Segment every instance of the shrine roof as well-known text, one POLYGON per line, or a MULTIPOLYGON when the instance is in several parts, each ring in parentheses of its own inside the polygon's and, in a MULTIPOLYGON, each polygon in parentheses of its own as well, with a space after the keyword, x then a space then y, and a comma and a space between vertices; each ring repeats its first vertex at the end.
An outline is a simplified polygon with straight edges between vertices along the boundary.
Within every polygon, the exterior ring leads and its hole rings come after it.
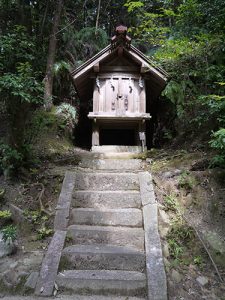
MULTIPOLYGON (((169 76, 163 69, 159 67, 150 59, 134 46, 130 44, 126 47, 127 46, 123 46, 113 47, 112 44, 106 47, 99 52, 81 65, 73 70, 72 70, 71 74, 73 78, 75 87, 80 97, 83 98, 91 97, 91 93, 88 89, 92 89, 93 84, 90 83, 91 77, 93 79, 93 74, 97 77, 99 70, 99 65, 101 70, 101 66, 108 63, 116 57, 123 57, 132 64, 138 68, 140 75, 147 80, 153 81, 154 87, 156 94, 160 94, 166 85, 168 81, 169 76)), ((126 68, 121 65, 121 71, 126 68)))

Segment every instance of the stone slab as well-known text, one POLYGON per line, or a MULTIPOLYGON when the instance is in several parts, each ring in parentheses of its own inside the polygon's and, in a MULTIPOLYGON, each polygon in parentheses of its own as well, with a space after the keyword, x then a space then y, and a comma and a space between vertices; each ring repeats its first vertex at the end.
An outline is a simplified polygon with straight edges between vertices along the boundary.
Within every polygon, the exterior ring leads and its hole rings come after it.
POLYGON ((142 203, 143 206, 149 204, 155 203, 155 196, 154 191, 151 174, 148 172, 139 172, 139 173, 140 191, 142 203))
POLYGON ((216 231, 207 230, 203 230, 201 233, 203 239, 207 245, 211 255, 218 266, 225 267, 225 242, 221 237, 216 231))
POLYGON ((11 219, 16 223, 22 225, 25 223, 27 223, 27 221, 24 215, 24 211, 18 207, 10 203, 9 202, 8 207, 11 213, 11 219))
POLYGON ((64 178, 61 191, 56 209, 56 212, 54 222, 54 230, 66 230, 69 220, 70 208, 75 181, 76 175, 74 172, 69 172, 67 171, 64 178))
POLYGON ((56 231, 54 234, 45 256, 43 260, 38 280, 35 291, 35 295, 42 296, 51 296, 53 292, 56 277, 57 273, 62 250, 64 245, 66 235, 66 231, 56 231))
POLYGON ((75 186, 76 190, 114 190, 112 191, 119 190, 139 190, 139 182, 138 175, 133 173, 80 173, 78 174, 77 175, 76 182, 75 186))
POLYGON ((68 237, 72 238, 76 244, 111 244, 121 246, 134 247, 137 249, 144 250, 144 232, 142 228, 115 227, 109 226, 98 226, 76 225, 72 225, 68 227, 68 237))
POLYGON ((138 191, 91 191, 85 190, 83 191, 74 191, 73 193, 72 204, 73 207, 84 207, 104 209, 107 208, 111 209, 120 207, 121 208, 139 208, 141 207, 141 203, 140 192, 138 191))
POLYGON ((115 153, 124 152, 137 153, 141 153, 142 151, 142 147, 140 146, 123 146, 106 145, 102 146, 92 146, 92 152, 97 153, 115 153))
MULTIPOLYGON (((61 300, 146 300, 146 298, 134 297, 129 297, 129 299, 126 297, 128 296, 118 296, 120 297, 114 296, 106 296, 92 295, 94 296, 80 295, 76 294, 75 296, 63 295, 58 295, 55 297, 45 297, 46 300, 50 300, 56 299, 61 300)), ((30 296, 24 296, 26 297, 20 296, 4 296, 3 300, 43 300, 43 298, 42 297, 30 296)))
POLYGON ((122 209, 100 209, 100 210, 93 208, 76 208, 72 210, 71 217, 71 224, 90 225, 100 225, 119 226, 138 227, 143 227, 142 216, 142 210, 134 208, 122 209))
MULTIPOLYGON (((55 297, 45 297, 46 300, 51 300, 55 299, 59 300, 146 300, 146 298, 134 297, 129 297, 129 299, 126 297, 128 296, 118 296, 120 297, 114 296, 103 296, 95 295, 91 296, 85 295, 80 295, 76 294, 75 296, 64 295, 60 295, 60 294, 55 297)), ((24 296, 26 297, 20 296, 4 296, 3 300, 43 300, 43 298, 42 297, 30 296, 24 296)))
POLYGON ((36 286, 39 275, 39 273, 37 272, 32 272, 28 277, 25 283, 24 287, 29 290, 34 290, 36 286))
POLYGON ((146 260, 146 264, 148 287, 148 294, 149 300, 167 300, 167 281, 166 276, 163 259, 161 244, 160 237, 158 231, 158 220, 157 203, 153 204, 148 204, 143 207, 144 226, 145 232, 145 240, 146 260))
POLYGON ((142 161, 139 159, 83 159, 79 164, 80 167, 87 168, 91 168, 95 170, 133 170, 135 171, 141 169, 141 165, 142 161))
POLYGON ((74 172, 67 171, 64 178, 62 186, 61 191, 58 202, 57 207, 57 209, 64 208, 70 201, 71 193, 73 190, 75 183, 76 177, 76 173, 74 172))
POLYGON ((140 172, 139 174, 141 198, 143 207, 143 214, 145 237, 146 265, 147 276, 148 294, 148 300, 167 300, 167 282, 163 259, 161 244, 160 238, 158 230, 158 212, 157 201, 156 203, 154 192, 151 174, 148 172, 140 172))
POLYGON ((64 269, 68 269, 72 268, 78 270, 103 270, 119 270, 142 271, 145 269, 145 253, 140 251, 135 250, 131 248, 111 245, 75 245, 67 247, 63 250, 61 261, 64 269))
POLYGON ((103 270, 70 270, 59 274, 57 277, 57 283, 60 288, 72 290, 79 293, 88 294, 99 294, 103 295, 105 294, 128 295, 140 296, 146 293, 146 279, 145 274, 139 272, 131 271, 125 271, 103 270))

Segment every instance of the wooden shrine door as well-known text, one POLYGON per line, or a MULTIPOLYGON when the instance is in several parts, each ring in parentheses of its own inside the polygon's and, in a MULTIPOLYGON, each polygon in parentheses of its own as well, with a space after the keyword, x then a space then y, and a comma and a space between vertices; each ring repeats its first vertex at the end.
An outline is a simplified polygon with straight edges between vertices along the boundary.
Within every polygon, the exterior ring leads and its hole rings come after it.
POLYGON ((108 113, 122 116, 130 113, 145 113, 145 95, 144 84, 142 80, 130 77, 126 77, 121 75, 99 80, 98 92, 95 89, 94 98, 94 103, 97 105, 94 105, 95 110, 99 112, 104 112, 108 113))

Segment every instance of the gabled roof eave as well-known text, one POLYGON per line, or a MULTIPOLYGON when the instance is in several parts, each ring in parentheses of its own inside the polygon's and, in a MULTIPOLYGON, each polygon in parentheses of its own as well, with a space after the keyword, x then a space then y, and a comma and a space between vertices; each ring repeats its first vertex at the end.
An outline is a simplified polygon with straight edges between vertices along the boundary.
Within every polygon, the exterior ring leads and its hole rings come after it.
MULTIPOLYGON (((152 61, 140 51, 135 47, 132 44, 129 49, 125 49, 127 53, 132 56, 142 64, 143 63, 144 63, 151 73, 152 73, 166 84, 168 80, 169 76, 163 69, 155 65, 156 64, 152 61)), ((111 45, 109 45, 103 49, 94 56, 88 60, 80 66, 72 71, 71 74, 74 80, 75 80, 84 74, 88 72, 91 68, 109 55, 115 52, 117 50, 115 49, 112 50, 111 45)))

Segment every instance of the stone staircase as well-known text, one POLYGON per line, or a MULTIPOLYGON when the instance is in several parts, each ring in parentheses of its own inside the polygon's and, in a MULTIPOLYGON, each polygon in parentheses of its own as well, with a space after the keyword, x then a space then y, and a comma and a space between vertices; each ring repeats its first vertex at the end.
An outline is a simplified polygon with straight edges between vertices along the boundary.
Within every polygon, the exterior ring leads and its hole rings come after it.
POLYGON ((110 296, 110 299, 117 299, 116 296, 121 296, 125 299, 167 300, 165 273, 162 258, 161 247, 157 227, 157 210, 150 173, 140 171, 142 161, 130 159, 107 159, 105 160, 82 161, 78 171, 74 173, 67 172, 65 177, 56 212, 54 227, 55 233, 44 258, 35 293, 40 296, 50 296, 56 288, 61 294, 72 294, 76 300, 76 295, 96 296, 96 300, 101 296, 110 296), (155 240, 154 245, 150 243, 155 240))

